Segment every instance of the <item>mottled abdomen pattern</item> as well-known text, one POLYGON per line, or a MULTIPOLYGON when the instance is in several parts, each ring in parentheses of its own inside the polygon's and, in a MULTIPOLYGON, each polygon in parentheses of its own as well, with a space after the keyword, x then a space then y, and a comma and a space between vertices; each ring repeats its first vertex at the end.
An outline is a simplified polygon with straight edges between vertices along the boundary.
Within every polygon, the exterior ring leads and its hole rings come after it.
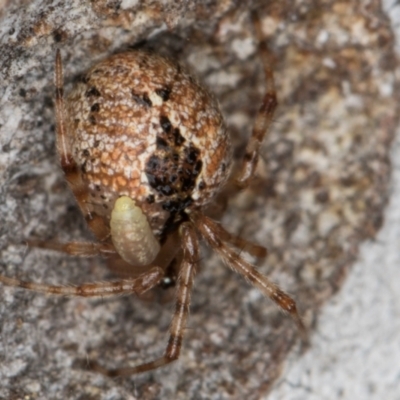
POLYGON ((142 208, 156 234, 160 234, 166 229, 165 225, 192 207, 200 207, 212 200, 227 178, 231 162, 231 146, 218 105, 215 99, 178 65, 163 57, 142 51, 133 51, 112 56, 91 68, 66 99, 67 123, 70 150, 90 193, 89 210, 109 220, 115 199, 122 195, 129 196, 142 208))

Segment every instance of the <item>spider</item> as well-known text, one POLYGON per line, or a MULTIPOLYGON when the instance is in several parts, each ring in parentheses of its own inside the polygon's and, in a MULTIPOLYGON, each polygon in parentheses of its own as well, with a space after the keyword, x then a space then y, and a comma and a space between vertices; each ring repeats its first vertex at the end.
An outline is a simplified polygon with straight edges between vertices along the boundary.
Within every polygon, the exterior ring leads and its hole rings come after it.
POLYGON ((266 44, 262 39, 260 21, 253 15, 266 82, 266 89, 242 163, 233 173, 231 143, 217 101, 179 65, 161 56, 140 50, 116 54, 91 68, 64 100, 61 52, 56 52, 55 69, 55 97, 57 148, 62 169, 89 227, 98 241, 92 242, 27 241, 30 245, 59 251, 76 256, 106 255, 111 269, 126 274, 128 278, 110 282, 87 283, 74 287, 46 285, 0 276, 0 281, 4 284, 46 293, 89 297, 133 293, 140 295, 167 280, 171 266, 177 266, 176 305, 169 331, 169 341, 162 357, 137 366, 114 369, 106 369, 95 362, 90 365, 92 369, 109 376, 122 376, 140 373, 166 365, 179 358, 190 305, 190 297, 199 257, 199 238, 203 239, 236 272, 240 274, 291 316, 301 331, 305 330, 293 299, 242 257, 238 252, 243 251, 260 259, 266 256, 266 249, 227 232, 220 224, 210 217, 213 209, 224 207, 227 197, 247 187, 255 174, 261 143, 270 127, 277 104, 273 74, 266 44))

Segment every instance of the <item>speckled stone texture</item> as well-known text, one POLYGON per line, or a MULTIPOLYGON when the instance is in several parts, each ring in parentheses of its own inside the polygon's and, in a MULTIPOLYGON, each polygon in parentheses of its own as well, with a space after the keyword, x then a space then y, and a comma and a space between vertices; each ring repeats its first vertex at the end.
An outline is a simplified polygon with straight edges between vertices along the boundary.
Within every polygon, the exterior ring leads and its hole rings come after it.
MULTIPOLYGON (((229 230, 268 246, 269 256, 259 269, 295 297, 307 324, 312 330, 323 302, 338 290, 357 255, 360 242, 375 235, 381 224, 390 170, 388 154, 397 119, 399 87, 393 72, 397 65, 393 50, 393 38, 378 1, 300 0, 294 6, 292 1, 254 1, 273 55, 279 106, 273 126, 263 145, 258 180, 253 188, 232 199, 222 222, 229 230)), ((142 44, 187 64, 215 94, 221 104, 232 137, 236 159, 241 156, 263 94, 264 80, 249 17, 250 1, 149 1, 142 7, 137 1, 59 2, 43 1, 0 2, 0 181, 0 240, 2 273, 39 282, 64 284, 107 279, 111 277, 102 259, 81 260, 42 250, 31 250, 20 244, 27 237, 74 239, 91 238, 63 177, 55 151, 53 80, 55 48, 62 48, 66 90, 94 63, 115 52, 142 44)), ((102 300, 48 297, 18 289, 0 287, 1 332, 0 341, 0 399, 66 399, 258 399, 266 397, 289 351, 300 341, 294 324, 256 290, 226 268, 216 256, 205 249, 193 292, 191 313, 181 358, 175 365, 140 376, 114 380, 83 370, 81 361, 89 357, 111 367, 136 364, 162 354, 173 309, 170 292, 156 293, 147 301, 129 297, 102 300)))

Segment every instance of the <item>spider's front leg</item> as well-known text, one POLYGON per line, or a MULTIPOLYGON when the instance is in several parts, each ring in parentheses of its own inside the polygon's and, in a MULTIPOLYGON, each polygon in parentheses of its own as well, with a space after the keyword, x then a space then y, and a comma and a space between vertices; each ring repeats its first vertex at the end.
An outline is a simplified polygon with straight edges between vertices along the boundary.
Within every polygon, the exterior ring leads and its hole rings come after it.
POLYGON ((7 286, 19 287, 37 292, 41 292, 47 294, 51 294, 71 296, 90 297, 100 297, 133 293, 140 295, 155 287, 160 282, 164 275, 163 269, 157 267, 153 267, 136 278, 107 282, 102 282, 86 283, 76 286, 66 286, 42 284, 33 282, 26 281, 15 278, 10 278, 0 274, 0 282, 7 286))
POLYGON ((114 369, 106 369, 95 362, 90 363, 91 369, 111 377, 131 375, 148 371, 164 366, 178 359, 182 345, 183 338, 187 320, 189 313, 190 299, 194 278, 196 271, 196 265, 199 259, 199 245, 197 236, 191 223, 187 222, 180 225, 180 233, 183 250, 183 260, 177 282, 177 287, 176 302, 174 314, 170 327, 169 341, 163 356, 155 360, 133 367, 129 367, 114 369))
POLYGON ((123 260, 134 268, 141 267, 143 272, 138 277, 111 282, 87 283, 75 287, 58 286, 29 282, 0 275, 0 282, 9 286, 14 286, 51 294, 70 295, 89 297, 131 293, 142 294, 158 284, 164 276, 164 271, 159 267, 152 267, 153 262, 160 250, 160 246, 151 229, 145 216, 133 200, 126 196, 122 196, 116 200, 111 216, 109 229, 112 243, 89 243, 71 242, 64 245, 56 242, 30 242, 36 245, 51 249, 65 251, 71 254, 89 256, 108 251, 109 255, 117 252, 123 260))
POLYGON ((227 264, 231 268, 236 272, 242 275, 248 281, 279 306, 281 310, 289 314, 296 324, 305 340, 307 340, 307 334, 306 329, 300 316, 297 309, 296 303, 291 297, 258 271, 255 267, 242 258, 242 256, 233 250, 228 244, 234 245, 234 242, 225 242, 221 234, 224 230, 219 224, 204 215, 194 212, 192 217, 197 229, 204 238, 211 248, 215 250, 227 264))

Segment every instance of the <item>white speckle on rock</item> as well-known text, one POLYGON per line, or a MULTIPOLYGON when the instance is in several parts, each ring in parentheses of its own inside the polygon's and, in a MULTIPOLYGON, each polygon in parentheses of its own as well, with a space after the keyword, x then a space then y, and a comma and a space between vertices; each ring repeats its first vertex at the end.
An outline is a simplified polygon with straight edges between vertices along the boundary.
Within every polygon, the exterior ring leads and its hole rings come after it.
POLYGON ((249 38, 241 39, 235 39, 232 43, 232 48, 236 55, 238 59, 242 60, 246 59, 252 54, 256 51, 256 46, 254 41, 252 37, 247 37, 249 38))
POLYGON ((340 223, 340 220, 339 216, 335 213, 329 210, 326 211, 321 213, 318 218, 318 228, 319 232, 322 237, 326 237, 332 229, 340 223))
POLYGON ((137 6, 139 4, 139 0, 122 0, 121 5, 120 4, 121 9, 128 9, 137 6))

